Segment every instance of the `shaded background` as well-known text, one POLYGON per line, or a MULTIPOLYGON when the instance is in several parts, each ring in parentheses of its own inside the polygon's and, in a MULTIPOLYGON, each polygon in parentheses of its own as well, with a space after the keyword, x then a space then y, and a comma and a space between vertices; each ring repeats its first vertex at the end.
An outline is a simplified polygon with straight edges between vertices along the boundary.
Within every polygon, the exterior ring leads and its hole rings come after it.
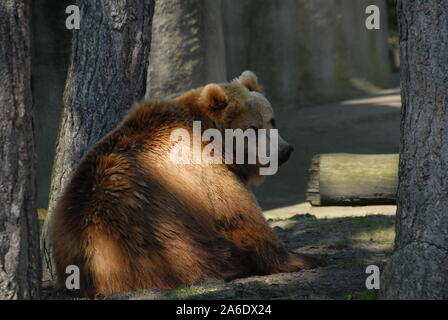
MULTIPOLYGON (((340 152, 363 153, 398 153, 399 125, 399 102, 395 91, 383 91, 398 86, 396 36, 393 1, 341 0, 188 0, 188 6, 182 5, 187 1, 159 0, 156 5, 153 26, 153 36, 146 97, 171 97, 181 92, 207 83, 231 80, 247 68, 255 71, 276 111, 281 134, 295 146, 296 150, 290 161, 281 168, 276 176, 268 178, 264 184, 254 189, 261 206, 266 209, 297 203, 305 199, 307 172, 311 158, 315 153, 340 152), (379 5, 381 12, 381 30, 367 30, 365 26, 365 8, 371 4, 379 5), (362 96, 379 94, 381 98, 344 103, 334 102, 362 96), (182 57, 183 65, 175 65, 176 57, 182 57)), ((62 103, 62 97, 69 58, 71 31, 65 29, 65 9, 73 1, 32 1, 33 86, 37 151, 38 207, 47 208, 52 165, 62 103)))

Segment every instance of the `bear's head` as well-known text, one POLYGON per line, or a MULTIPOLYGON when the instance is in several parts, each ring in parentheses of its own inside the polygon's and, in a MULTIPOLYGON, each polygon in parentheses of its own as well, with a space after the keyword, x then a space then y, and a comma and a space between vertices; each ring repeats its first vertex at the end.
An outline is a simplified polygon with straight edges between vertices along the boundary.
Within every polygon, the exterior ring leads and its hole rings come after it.
MULTIPOLYGON (((247 148, 249 143, 245 143, 244 156, 245 162, 237 161, 236 156, 232 158, 237 163, 232 163, 239 171, 243 173, 247 181, 258 182, 262 181, 264 176, 277 172, 266 170, 264 175, 260 168, 268 168, 271 164, 266 162, 268 158, 261 159, 259 154, 268 156, 271 161, 275 156, 276 163, 280 165, 287 161, 294 148, 278 135, 273 108, 270 103, 264 96, 256 75, 250 71, 245 71, 237 78, 229 83, 215 84, 209 84, 204 87, 193 90, 181 96, 177 100, 197 107, 213 122, 213 127, 223 133, 223 145, 227 144, 230 136, 223 132, 232 131, 237 135, 242 133, 244 141, 249 142, 250 131, 255 134, 256 140, 255 149, 247 148), (248 163, 250 153, 256 154, 256 162, 248 163)), ((233 142, 233 150, 235 156, 236 150, 237 144, 233 142)), ((238 139, 234 137, 230 139, 238 139)))

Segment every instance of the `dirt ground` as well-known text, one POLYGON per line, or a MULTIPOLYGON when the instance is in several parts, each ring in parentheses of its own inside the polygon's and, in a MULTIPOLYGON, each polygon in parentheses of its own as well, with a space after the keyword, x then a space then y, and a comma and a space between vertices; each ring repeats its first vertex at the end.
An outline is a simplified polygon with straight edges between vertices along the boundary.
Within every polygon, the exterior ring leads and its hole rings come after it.
POLYGON ((270 220, 271 224, 288 249, 307 254, 323 261, 325 265, 313 270, 264 276, 258 276, 235 280, 227 283, 223 281, 212 280, 173 290, 151 290, 126 294, 115 294, 109 299, 306 299, 330 299, 355 300, 374 299, 377 292, 365 289, 365 281, 367 276, 365 272, 368 265, 376 265, 381 269, 392 251, 394 238, 394 216, 379 214, 360 217, 348 217, 329 219, 325 218, 319 219, 312 215, 298 215, 288 219, 270 220))
MULTIPOLYGON (((368 265, 376 265, 381 269, 392 251, 394 238, 394 215, 385 214, 332 218, 318 218, 314 215, 304 214, 286 218, 272 219, 268 220, 287 248, 297 252, 305 253, 321 261, 323 265, 316 269, 293 273, 287 273, 264 276, 256 276, 227 282, 216 280, 210 280, 174 290, 151 290, 122 294, 115 294, 107 299, 263 299, 362 299, 374 299, 377 292, 365 289, 365 281, 367 276, 365 272, 368 265)), ((69 299, 69 297, 55 293, 51 287, 51 283, 46 283, 44 293, 44 298, 51 299, 69 299)))
MULTIPOLYGON (((374 299, 376 292, 365 288, 366 266, 374 264, 382 268, 392 251, 394 239, 394 222, 395 206, 333 207, 313 207, 304 201, 310 160, 314 154, 339 152, 373 154, 398 152, 399 130, 400 98, 396 89, 376 96, 328 105, 317 106, 301 109, 290 108, 279 113, 277 117, 281 134, 294 145, 296 150, 290 161, 280 168, 279 173, 254 190, 266 217, 287 248, 294 251, 308 254, 324 262, 318 269, 294 273, 252 277, 226 282, 215 280, 210 280, 190 286, 167 291, 161 290, 148 290, 125 294, 116 294, 108 299, 374 299)), ((51 283, 44 283, 43 297, 49 299, 64 299, 68 297, 55 293, 52 289, 51 283)))
POLYGON ((293 205, 305 201, 306 188, 308 180, 308 171, 311 159, 314 155, 322 153, 342 153, 381 154, 398 153, 400 120, 400 111, 401 101, 398 90, 388 90, 378 95, 356 100, 349 100, 337 103, 299 108, 292 106, 277 112, 276 116, 280 135, 296 148, 287 163, 280 167, 277 174, 268 178, 264 183, 254 189, 257 199, 264 210, 293 205))

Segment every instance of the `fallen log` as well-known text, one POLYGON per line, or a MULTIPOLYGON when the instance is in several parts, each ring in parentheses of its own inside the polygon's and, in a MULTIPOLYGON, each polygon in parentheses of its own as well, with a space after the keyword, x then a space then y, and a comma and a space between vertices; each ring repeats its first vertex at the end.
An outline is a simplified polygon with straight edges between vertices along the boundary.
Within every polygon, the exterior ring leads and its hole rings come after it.
POLYGON ((399 159, 398 154, 370 155, 351 154, 321 154, 313 157, 311 162, 310 175, 307 192, 307 199, 313 205, 349 205, 396 204, 396 194, 398 183, 398 163, 399 159))

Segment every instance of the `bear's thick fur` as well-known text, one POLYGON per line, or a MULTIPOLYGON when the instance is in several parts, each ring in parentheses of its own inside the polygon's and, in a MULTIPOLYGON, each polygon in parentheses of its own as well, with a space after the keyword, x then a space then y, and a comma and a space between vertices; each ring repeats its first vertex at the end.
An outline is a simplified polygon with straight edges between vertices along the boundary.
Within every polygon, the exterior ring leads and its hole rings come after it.
MULTIPOLYGON (((259 179, 256 165, 212 164, 175 165, 170 159, 169 154, 173 144, 169 137, 174 128, 185 128, 191 132, 193 120, 201 121, 202 131, 211 128, 273 128, 273 110, 262 95, 255 75, 251 72, 244 72, 241 77, 230 83, 216 85, 212 84, 186 93, 174 101, 144 102, 133 109, 119 126, 90 150, 80 162, 56 206, 52 229, 58 288, 64 289, 67 265, 77 265, 80 270, 80 289, 70 293, 83 296, 108 295, 112 293, 152 288, 177 288, 206 278, 231 279, 244 276, 296 271, 315 266, 306 257, 286 251, 265 220, 257 203, 247 186, 248 182, 259 179)), ((288 148, 286 158, 292 151, 288 148)))

